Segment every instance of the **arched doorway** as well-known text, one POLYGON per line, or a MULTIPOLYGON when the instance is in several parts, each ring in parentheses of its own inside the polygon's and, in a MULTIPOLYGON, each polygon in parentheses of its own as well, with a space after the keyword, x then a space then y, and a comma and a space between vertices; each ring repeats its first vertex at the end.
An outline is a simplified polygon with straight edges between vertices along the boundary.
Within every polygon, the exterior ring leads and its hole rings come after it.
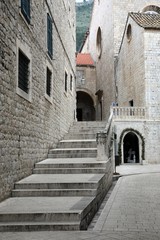
POLYGON ((95 121, 95 110, 94 103, 92 99, 89 94, 86 93, 81 91, 78 91, 77 94, 77 120, 80 121, 95 121))
POLYGON ((126 163, 140 163, 139 150, 139 140, 137 136, 134 132, 128 132, 125 136, 123 140, 123 162, 126 163))

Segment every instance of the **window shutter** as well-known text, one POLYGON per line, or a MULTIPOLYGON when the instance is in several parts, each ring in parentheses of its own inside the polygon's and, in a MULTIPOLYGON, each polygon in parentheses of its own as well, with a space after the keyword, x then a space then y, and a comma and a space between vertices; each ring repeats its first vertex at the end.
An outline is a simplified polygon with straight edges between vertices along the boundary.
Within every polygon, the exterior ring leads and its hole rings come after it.
POLYGON ((19 66, 18 83, 18 87, 24 91, 24 92, 28 93, 29 91, 29 65, 30 61, 19 49, 19 66))
POLYGON ((51 18, 49 14, 47 14, 47 46, 49 55, 52 57, 53 53, 52 38, 52 22, 51 18))
POLYGON ((48 96, 51 96, 51 78, 52 74, 50 70, 47 68, 47 73, 46 86, 46 92, 48 96))
POLYGON ((29 24, 30 22, 30 0, 21 0, 21 9, 22 13, 29 24))

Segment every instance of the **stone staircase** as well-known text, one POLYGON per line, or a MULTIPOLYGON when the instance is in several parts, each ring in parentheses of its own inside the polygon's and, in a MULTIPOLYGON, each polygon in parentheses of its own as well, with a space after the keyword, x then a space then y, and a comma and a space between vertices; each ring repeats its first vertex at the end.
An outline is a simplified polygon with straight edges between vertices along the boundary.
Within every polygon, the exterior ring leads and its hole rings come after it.
POLYGON ((102 161, 97 161, 96 157, 97 155, 96 140, 95 136, 98 131, 105 128, 105 122, 76 122, 62 141, 59 142, 56 149, 50 149, 48 155, 48 159, 45 160, 36 164, 32 175, 16 183, 15 184, 15 188, 12 192, 12 197, 0 203, 0 231, 20 231, 71 230, 86 230, 95 213, 98 209, 112 182, 112 168, 110 162, 102 161))

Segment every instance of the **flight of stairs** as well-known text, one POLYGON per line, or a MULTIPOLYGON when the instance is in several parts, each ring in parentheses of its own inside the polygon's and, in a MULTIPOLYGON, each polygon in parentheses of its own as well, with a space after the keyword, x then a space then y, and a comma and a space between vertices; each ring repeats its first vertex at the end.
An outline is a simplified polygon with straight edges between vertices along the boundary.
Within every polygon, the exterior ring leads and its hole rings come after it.
POLYGON ((0 231, 25 231, 66 230, 86 230, 89 224, 101 203, 112 182, 111 162, 110 164, 104 161, 97 161, 96 157, 97 153, 96 142, 96 132, 105 128, 105 122, 76 122, 72 127, 69 132, 64 138, 64 140, 60 141, 56 149, 49 149, 48 159, 45 160, 36 164, 32 175, 16 183, 15 184, 15 188, 12 192, 12 197, 0 203, 0 231))

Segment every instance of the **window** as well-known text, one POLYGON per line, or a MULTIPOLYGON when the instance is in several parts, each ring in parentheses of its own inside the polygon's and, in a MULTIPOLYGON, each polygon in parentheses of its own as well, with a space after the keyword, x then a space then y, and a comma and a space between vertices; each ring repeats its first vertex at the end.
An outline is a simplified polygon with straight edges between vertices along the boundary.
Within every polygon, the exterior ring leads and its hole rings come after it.
POLYGON ((73 89, 73 77, 74 76, 70 75, 70 91, 74 90, 73 89))
POLYGON ((19 49, 19 56, 18 60, 19 58, 18 65, 18 87, 22 90, 27 93, 29 93, 29 67, 30 61, 23 52, 19 49))
POLYGON ((65 72, 65 92, 67 92, 67 82, 68 76, 67 72, 65 72))
POLYGON ((160 14, 160 7, 159 7, 155 5, 148 5, 150 6, 146 6, 142 11, 142 13, 146 13, 147 15, 147 13, 152 14, 160 14))
POLYGON ((134 101, 132 100, 129 101, 129 106, 132 107, 134 106, 134 101))
POLYGON ((130 42, 132 37, 132 28, 130 23, 127 28, 127 33, 126 31, 128 42, 130 42))
POLYGON ((27 22, 30 23, 30 0, 21 0, 21 11, 27 22))
POLYGON ((52 20, 49 14, 47 14, 47 47, 49 56, 52 58, 53 53, 52 38, 52 20))
POLYGON ((97 54, 99 58, 101 57, 102 49, 102 36, 101 29, 99 26, 97 33, 96 45, 97 47, 97 54))
POLYGON ((47 66, 46 79, 46 94, 49 96, 51 96, 51 85, 52 73, 47 66))

